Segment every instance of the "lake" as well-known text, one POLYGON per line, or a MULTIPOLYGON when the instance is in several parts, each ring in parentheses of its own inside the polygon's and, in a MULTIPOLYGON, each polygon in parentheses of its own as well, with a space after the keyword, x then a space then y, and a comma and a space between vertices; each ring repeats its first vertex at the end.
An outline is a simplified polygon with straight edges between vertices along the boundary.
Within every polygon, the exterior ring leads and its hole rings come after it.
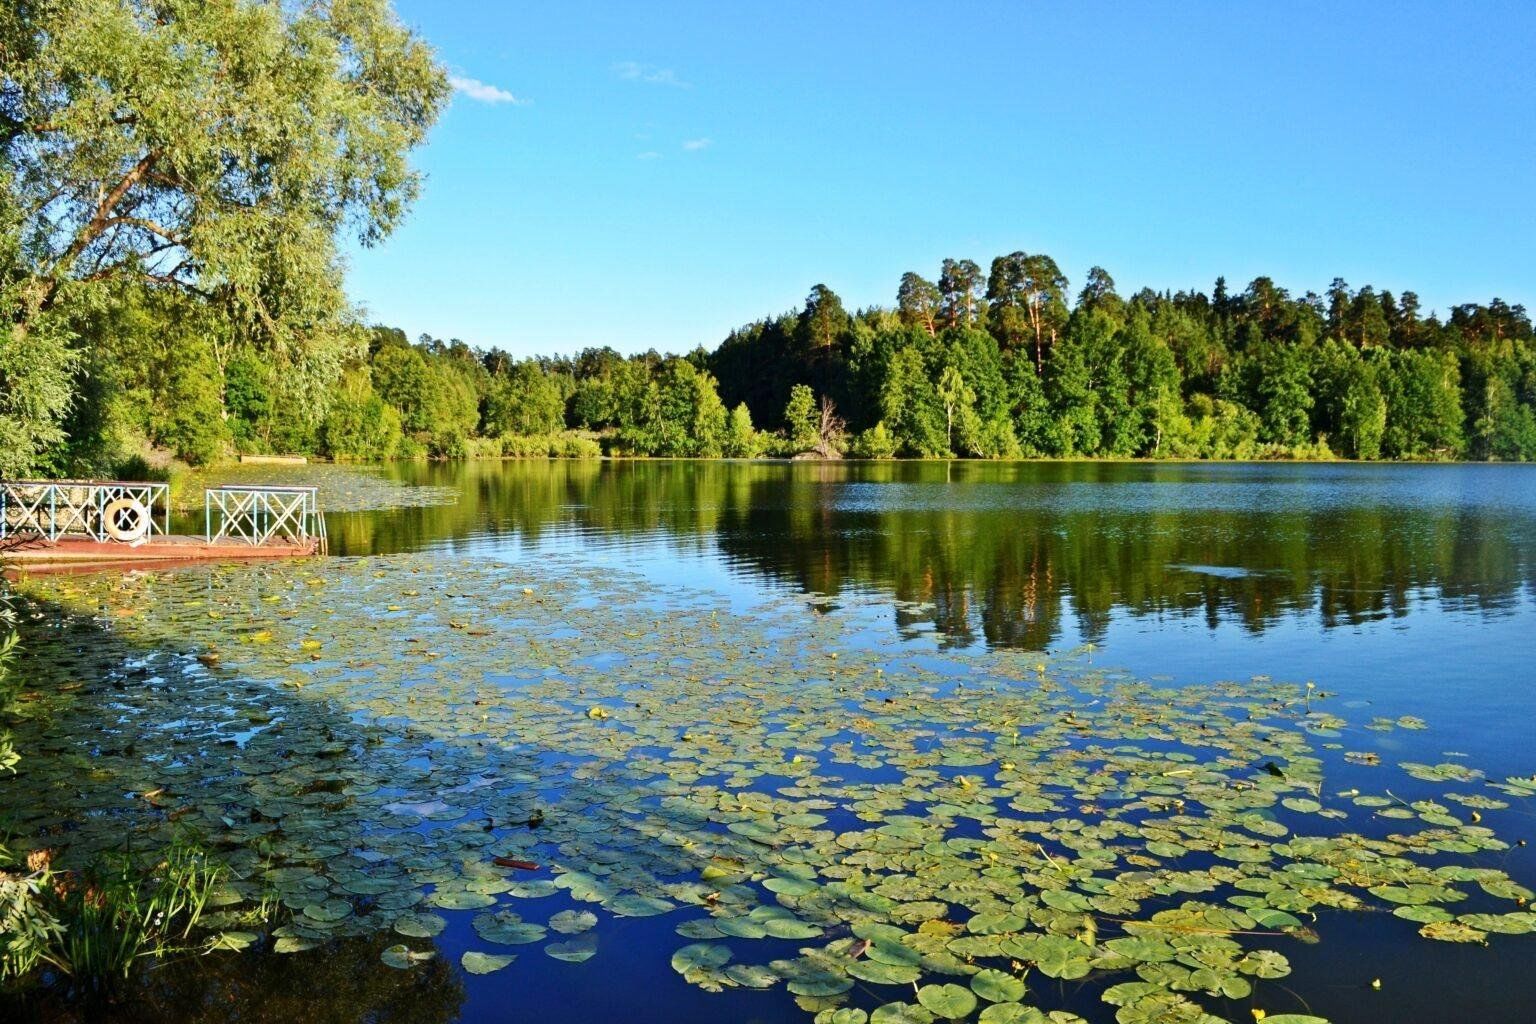
POLYGON ((370 476, 317 466, 334 557, 321 562, 34 579, 21 588, 41 609, 23 662, 49 711, 17 731, 25 761, 12 817, 82 858, 136 831, 199 830, 231 863, 230 905, 265 897, 283 907, 271 937, 293 952, 217 955, 155 971, 132 1014, 141 1019, 817 1021, 1066 1021, 1282 1020, 1536 1020, 1536 920, 1527 909, 1536 835, 1536 471, 1523 466, 1330 464, 538 462, 391 465, 370 476), (134 799, 162 787, 164 807, 134 799))

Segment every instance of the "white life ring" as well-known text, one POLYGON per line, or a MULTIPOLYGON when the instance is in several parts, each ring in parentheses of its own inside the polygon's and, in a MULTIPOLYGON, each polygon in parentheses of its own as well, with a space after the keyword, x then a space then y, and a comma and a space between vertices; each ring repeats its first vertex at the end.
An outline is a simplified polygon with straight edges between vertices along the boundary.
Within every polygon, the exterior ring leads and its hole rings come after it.
POLYGON ((109 502, 103 509, 103 531, 112 539, 120 542, 131 543, 144 539, 149 532, 151 525, 150 513, 143 503, 135 499, 124 497, 109 502))

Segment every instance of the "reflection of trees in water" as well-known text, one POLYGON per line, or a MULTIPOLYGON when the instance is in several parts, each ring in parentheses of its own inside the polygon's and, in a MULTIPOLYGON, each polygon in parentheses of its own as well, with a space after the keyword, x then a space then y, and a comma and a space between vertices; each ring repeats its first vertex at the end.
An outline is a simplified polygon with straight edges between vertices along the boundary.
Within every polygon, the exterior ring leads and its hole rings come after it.
POLYGON ((225 954, 179 960, 145 972, 126 999, 111 1005, 69 1003, 49 999, 45 992, 16 1019, 34 1019, 44 1024, 194 1024, 215 1020, 236 1024, 444 1024, 457 1018, 465 997, 462 981, 442 956, 404 972, 382 964, 379 954, 399 938, 388 933, 364 938, 342 939, 303 953, 276 955, 225 954))
POLYGON ((1172 486, 1150 498, 1138 489, 1167 483, 1268 484, 1326 470, 1183 466, 1098 463, 988 464, 877 463, 797 465, 719 462, 528 462, 396 467, 419 482, 456 485, 462 496, 458 505, 335 517, 332 548, 342 553, 414 549, 430 542, 514 533, 531 542, 559 530, 601 531, 606 544, 659 539, 691 552, 716 546, 734 566, 811 591, 835 595, 851 587, 871 588, 932 609, 899 611, 902 624, 930 622, 955 644, 973 643, 978 633, 994 644, 1040 649, 1059 639, 1068 615, 1086 640, 1102 638, 1114 613, 1200 615, 1211 625, 1232 621, 1259 632, 1287 615, 1315 614, 1325 628, 1406 614, 1414 600, 1430 595, 1446 606, 1490 613, 1510 608, 1532 584, 1531 523, 1513 513, 1351 501, 1335 492, 1308 509, 1205 508, 1198 491, 1172 486), (1211 574, 1201 567, 1237 567, 1245 571, 1211 574))

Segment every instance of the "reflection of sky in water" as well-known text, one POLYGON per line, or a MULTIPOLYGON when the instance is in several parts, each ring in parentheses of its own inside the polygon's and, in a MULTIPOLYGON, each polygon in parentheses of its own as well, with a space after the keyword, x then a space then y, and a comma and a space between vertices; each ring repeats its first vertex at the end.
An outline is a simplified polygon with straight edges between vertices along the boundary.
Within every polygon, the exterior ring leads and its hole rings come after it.
MULTIPOLYGON (((1536 608, 1529 594, 1517 594, 1496 608, 1451 598, 1429 587, 1409 593, 1405 612, 1382 611, 1356 623, 1323 627, 1314 601, 1284 611, 1259 631, 1227 618, 1210 619, 1199 610, 1172 609, 1149 613, 1117 607, 1097 644, 1100 660, 1147 675, 1166 675, 1183 682, 1266 674, 1289 679, 1313 679, 1323 687, 1342 691, 1367 684, 1376 695, 1394 694, 1419 706, 1434 706, 1492 727, 1513 714, 1536 714, 1536 688, 1516 686, 1489 687, 1490 680, 1520 678, 1526 657, 1536 652, 1530 632, 1536 608)), ((703 590, 728 599, 735 611, 746 611, 773 597, 795 592, 794 584, 760 574, 723 554, 714 543, 679 544, 668 534, 615 535, 584 528, 570 527, 547 531, 531 542, 515 534, 443 545, 463 555, 535 562, 541 555, 578 553, 595 566, 635 571, 657 585, 703 590)), ((859 602, 860 626, 903 630, 910 636, 933 631, 920 609, 903 615, 889 605, 874 608, 859 602)), ((1088 641, 1063 597, 1060 637, 1051 649, 1071 649, 1088 641)), ((1257 574, 1239 567, 1170 566, 1197 576, 1238 579, 1257 574)), ((848 590, 865 596, 883 596, 879 587, 861 584, 848 590)))

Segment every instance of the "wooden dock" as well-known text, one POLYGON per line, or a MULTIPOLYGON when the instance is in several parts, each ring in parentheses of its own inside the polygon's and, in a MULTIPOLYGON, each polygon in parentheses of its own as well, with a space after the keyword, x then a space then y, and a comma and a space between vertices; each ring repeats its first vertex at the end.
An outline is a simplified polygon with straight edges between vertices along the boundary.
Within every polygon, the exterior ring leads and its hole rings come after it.
POLYGON ((300 542, 283 539, 275 539, 259 544, 226 539, 210 543, 202 537, 160 534, 136 544, 96 540, 86 535, 65 535, 51 541, 41 536, 16 536, 0 541, 0 562, 31 573, 89 571, 108 567, 124 569, 165 568, 179 564, 307 557, 317 553, 320 539, 312 537, 300 542))
POLYGON ((87 571, 104 568, 154 568, 192 562, 220 562, 303 557, 327 552, 325 523, 314 486, 228 485, 204 489, 204 536, 172 535, 167 484, 155 482, 68 480, 0 481, 0 565, 30 572, 87 571))

